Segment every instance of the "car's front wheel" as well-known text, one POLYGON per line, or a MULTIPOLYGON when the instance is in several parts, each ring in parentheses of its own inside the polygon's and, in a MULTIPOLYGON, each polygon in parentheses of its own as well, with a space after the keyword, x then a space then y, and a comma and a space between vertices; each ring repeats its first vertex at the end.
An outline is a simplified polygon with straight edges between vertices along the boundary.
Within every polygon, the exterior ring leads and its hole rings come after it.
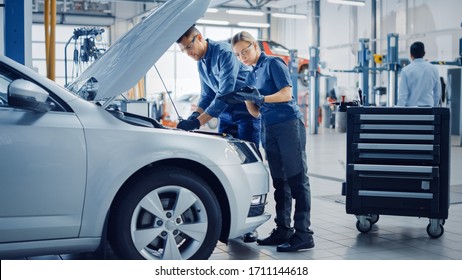
POLYGON ((165 168, 140 179, 132 184, 121 194, 113 207, 110 221, 109 238, 116 255, 124 259, 208 259, 215 247, 221 231, 221 212, 216 198, 205 181, 189 171, 176 168, 165 168))

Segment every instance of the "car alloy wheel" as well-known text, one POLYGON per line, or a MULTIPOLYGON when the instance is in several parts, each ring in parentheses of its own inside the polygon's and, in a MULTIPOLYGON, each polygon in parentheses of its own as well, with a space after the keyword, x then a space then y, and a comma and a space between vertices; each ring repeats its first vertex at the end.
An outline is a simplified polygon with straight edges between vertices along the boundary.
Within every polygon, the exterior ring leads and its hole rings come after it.
POLYGON ((175 168, 164 168, 140 180, 124 190, 123 194, 118 196, 118 202, 111 217, 109 236, 110 235, 111 245, 118 256, 124 259, 207 259, 213 251, 219 238, 221 226, 221 212, 215 196, 204 181, 189 171, 175 168))

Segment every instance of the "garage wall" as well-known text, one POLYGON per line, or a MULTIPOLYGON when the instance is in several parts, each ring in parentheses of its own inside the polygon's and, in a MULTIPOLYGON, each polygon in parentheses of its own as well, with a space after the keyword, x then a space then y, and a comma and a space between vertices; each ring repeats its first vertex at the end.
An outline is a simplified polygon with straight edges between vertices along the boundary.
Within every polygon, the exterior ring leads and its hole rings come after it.
MULTIPOLYGON (((426 44, 427 60, 453 60, 459 56, 459 39, 462 35, 461 21, 462 0, 378 0, 377 5, 377 53, 385 54, 387 34, 392 33, 399 33, 399 58, 409 58, 408 52, 410 44, 419 40, 426 44)), ((321 0, 320 37, 322 67, 324 73, 336 75, 338 79, 338 86, 348 94, 355 92, 358 75, 354 74, 329 73, 329 69, 351 69, 357 65, 358 38, 370 38, 371 30, 371 0, 366 0, 365 7, 356 7, 332 4, 325 0, 321 0)), ((302 20, 272 21, 272 39, 282 43, 288 47, 297 49, 300 56, 308 57, 308 48, 313 42, 310 19, 302 20)), ((311 16, 310 1, 305 4, 300 4, 295 7, 297 13, 305 13, 311 16)), ((378 77, 378 85, 386 85, 386 72, 378 77)), ((440 73, 444 78, 447 67, 439 67, 440 73)))

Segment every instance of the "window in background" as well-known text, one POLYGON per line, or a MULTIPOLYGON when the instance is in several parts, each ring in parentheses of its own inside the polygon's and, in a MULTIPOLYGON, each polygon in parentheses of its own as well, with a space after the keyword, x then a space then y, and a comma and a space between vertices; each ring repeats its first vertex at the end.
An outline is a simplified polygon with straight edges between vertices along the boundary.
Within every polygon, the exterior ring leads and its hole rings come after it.
POLYGON ((154 98, 160 93, 166 91, 164 87, 165 82, 165 86, 169 92, 173 92, 175 85, 175 75, 174 77, 175 69, 175 65, 173 62, 175 59, 175 55, 174 46, 172 46, 163 56, 159 58, 155 65, 156 67, 151 68, 146 75, 146 98, 149 100, 154 98), (159 78, 159 74, 161 75, 159 78))
POLYGON ((232 28, 228 27, 212 26, 206 26, 204 36, 211 39, 215 41, 225 41, 232 37, 232 28))
POLYGON ((259 39, 259 30, 256 28, 249 28, 236 27, 232 28, 232 35, 230 37, 234 36, 237 33, 243 31, 245 31, 251 34, 255 39, 259 39))
MULTIPOLYGON (((178 97, 184 94, 200 92, 200 82, 196 62, 185 54, 181 52, 175 42, 164 55, 157 61, 156 65, 168 90, 172 93, 172 98, 178 97)), ((73 60, 74 48, 80 48, 79 41, 75 45, 73 39, 68 45, 66 55, 64 53, 65 46, 76 28, 82 28, 82 26, 60 25, 56 25, 56 82, 61 85, 65 85, 65 70, 64 63, 65 55, 67 58, 67 63, 68 83, 70 76, 75 76, 77 72, 80 73, 88 66, 85 65, 74 65, 73 60)), ((46 76, 46 52, 44 34, 44 28, 42 24, 33 24, 32 29, 32 65, 40 75, 46 76)), ((196 26, 205 38, 209 38, 216 41, 229 39, 236 33, 245 30, 258 39, 258 28, 224 27, 198 25, 196 26)), ((166 91, 155 68, 153 66, 148 72, 145 79, 147 99, 155 97, 158 93, 166 91)), ((110 27, 102 27, 105 31, 102 35, 102 42, 108 42, 110 27)))
MULTIPOLYGON (((175 54, 176 75, 174 96, 178 98, 180 96, 184 94, 195 93, 200 93, 200 82, 197 67, 197 62, 192 59, 185 54, 181 52, 177 46, 175 46, 176 56, 175 54)), ((223 27, 211 26, 204 26, 196 26, 205 38, 209 38, 215 41, 226 41, 232 37, 235 34, 241 31, 246 31, 253 35, 256 38, 258 38, 258 28, 223 27)))

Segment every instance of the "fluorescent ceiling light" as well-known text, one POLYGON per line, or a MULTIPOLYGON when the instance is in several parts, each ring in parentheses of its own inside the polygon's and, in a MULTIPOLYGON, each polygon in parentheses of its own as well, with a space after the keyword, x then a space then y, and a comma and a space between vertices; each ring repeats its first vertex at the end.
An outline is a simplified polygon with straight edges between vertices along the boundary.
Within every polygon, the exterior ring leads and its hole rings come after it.
POLYGON ((259 16, 263 16, 264 14, 264 12, 255 10, 250 10, 250 9, 248 10, 228 10, 225 12, 229 14, 242 15, 259 16))
POLYGON ((218 11, 218 9, 216 8, 209 8, 205 11, 208 13, 217 13, 218 11))
POLYGON ((262 23, 246 22, 238 22, 238 26, 245 27, 251 27, 266 28, 270 27, 270 24, 268 23, 262 23))
POLYGON ((200 19, 196 22, 199 24, 203 24, 216 25, 228 25, 230 24, 229 21, 212 20, 200 19))
POLYGON ((363 6, 365 5, 365 1, 363 0, 332 0, 328 0, 329 3, 341 4, 357 6, 363 6))
POLYGON ((306 15, 300 14, 281 13, 271 13, 271 16, 279 18, 299 19, 306 19, 306 15))

